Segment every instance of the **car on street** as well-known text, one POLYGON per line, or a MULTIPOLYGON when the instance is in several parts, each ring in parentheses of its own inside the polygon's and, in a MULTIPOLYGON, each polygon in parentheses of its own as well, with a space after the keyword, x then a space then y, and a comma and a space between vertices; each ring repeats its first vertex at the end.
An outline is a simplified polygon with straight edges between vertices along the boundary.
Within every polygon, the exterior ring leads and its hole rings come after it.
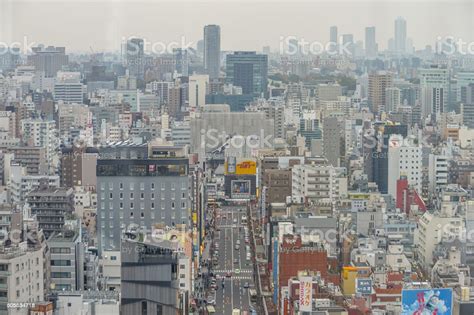
POLYGON ((235 250, 239 250, 240 248, 240 246, 239 245, 235 245, 235 250))
POLYGON ((234 264, 238 264, 239 262, 239 260, 238 259, 234 259, 234 264))
POLYGON ((245 282, 243 287, 247 289, 249 288, 249 282, 245 282))
POLYGON ((235 274, 240 274, 240 269, 236 269, 234 270, 235 274))
POLYGON ((228 278, 232 277, 231 276, 231 273, 229 272, 227 272, 225 276, 228 278))

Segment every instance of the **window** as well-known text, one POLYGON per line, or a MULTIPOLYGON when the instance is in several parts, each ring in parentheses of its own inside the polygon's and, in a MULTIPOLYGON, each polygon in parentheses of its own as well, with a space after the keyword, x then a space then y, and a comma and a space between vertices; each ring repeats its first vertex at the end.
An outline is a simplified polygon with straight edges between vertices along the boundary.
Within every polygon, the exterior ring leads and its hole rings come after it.
POLYGON ((110 193, 109 195, 109 199, 113 199, 113 193, 110 193))
POLYGON ((69 272, 51 272, 51 278, 69 278, 71 277, 71 273, 69 272))
POLYGON ((155 194, 153 193, 151 193, 151 199, 154 199, 155 198, 155 194))
POLYGON ((144 199, 144 195, 143 191, 140 195, 140 198, 143 199, 144 199))
POLYGON ((134 192, 130 193, 130 199, 134 199, 134 193, 132 193, 134 192))
POLYGON ((119 186, 119 187, 122 191, 123 187, 123 183, 120 183, 119 186))
POLYGON ((154 206, 155 208, 153 201, 151 204, 151 208, 154 209, 154 206))
POLYGON ((71 253, 71 249, 69 248, 51 248, 50 251, 52 254, 69 254, 71 253))
POLYGON ((132 212, 130 212, 130 218, 133 218, 134 217, 134 213, 132 212))
POLYGON ((51 260, 51 266, 71 266, 71 261, 69 260, 51 260))
POLYGON ((151 183, 151 188, 152 190, 155 189, 155 184, 153 183, 151 183))
POLYGON ((121 199, 123 199, 123 194, 124 193, 120 192, 119 197, 121 199))
POLYGON ((115 261, 117 260, 117 256, 112 256, 111 255, 110 260, 115 261))
POLYGON ((141 212, 141 218, 144 218, 144 214, 145 213, 141 212))

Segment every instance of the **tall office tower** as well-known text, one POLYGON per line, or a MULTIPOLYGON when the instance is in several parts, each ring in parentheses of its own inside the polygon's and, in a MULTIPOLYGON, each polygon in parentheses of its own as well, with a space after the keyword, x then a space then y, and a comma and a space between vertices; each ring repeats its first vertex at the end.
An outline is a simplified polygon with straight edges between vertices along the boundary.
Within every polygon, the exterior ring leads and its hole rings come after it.
POLYGON ((101 148, 101 158, 103 149, 110 150, 108 158, 97 160, 97 190, 98 194, 97 227, 98 243, 100 252, 120 249, 120 241, 123 231, 138 228, 149 230, 158 222, 170 228, 180 224, 190 225, 190 214, 188 210, 189 187, 189 162, 183 149, 165 144, 135 147, 126 144, 117 146, 101 148), (126 155, 121 150, 128 150, 130 155, 124 159, 119 157, 126 155), (139 152, 146 150, 146 156, 139 152), (117 155, 119 158, 112 158, 117 155))
POLYGON ((226 83, 232 84, 235 86, 241 86, 243 94, 252 94, 257 96, 266 95, 267 93, 268 79, 268 56, 254 52, 244 51, 239 51, 226 57, 226 83))
POLYGON ((456 93, 457 94, 456 99, 457 102, 461 102, 466 103, 466 101, 462 99, 463 94, 462 96, 463 91, 466 92, 469 87, 469 85, 474 84, 474 71, 465 71, 461 72, 458 72, 455 77, 457 82, 456 85, 457 88, 456 93))
POLYGON ((324 118, 323 123, 323 150, 324 156, 332 166, 339 167, 341 164, 341 158, 343 158, 345 154, 344 150, 345 146, 344 139, 344 121, 339 119, 336 117, 330 117, 332 116, 324 118))
POLYGON ((204 28, 204 68, 210 79, 214 79, 219 77, 220 69, 220 26, 216 25, 206 25, 204 28))
POLYGON ((374 72, 369 74, 368 100, 369 106, 371 110, 375 115, 383 111, 386 111, 386 93, 387 89, 393 87, 393 76, 391 73, 384 71, 380 71, 378 72, 374 72))
POLYGON ((420 79, 421 95, 422 117, 426 117, 432 114, 445 112, 448 110, 447 106, 448 102, 449 86, 450 80, 449 69, 445 66, 434 65, 429 68, 420 69, 419 73, 420 79))
POLYGON ((45 48, 41 46, 32 48, 33 54, 27 57, 27 61, 29 65, 33 65, 38 72, 44 72, 45 77, 54 77, 58 71, 62 70, 62 67, 68 64, 69 59, 65 52, 65 47, 57 47, 49 46, 45 48))
POLYGON ((422 184, 422 149, 421 145, 418 145, 405 140, 401 135, 393 135, 389 138, 388 145, 389 145, 388 152, 388 180, 387 184, 388 188, 388 192, 392 197, 396 198, 397 186, 397 180, 399 180, 401 176, 406 176, 409 186, 415 189, 419 195, 421 194, 422 184))
POLYGON ((190 108, 196 108, 201 107, 205 105, 205 95, 206 97, 209 81, 209 75, 191 75, 189 78, 189 95, 188 99, 190 108))
POLYGON ((331 45, 328 50, 332 53, 337 53, 338 49, 339 40, 338 39, 338 30, 337 26, 331 26, 330 29, 330 41, 331 45))
POLYGON ((406 50, 407 38, 407 28, 406 21, 403 17, 399 17, 395 20, 394 25, 395 29, 394 36, 394 48, 396 53, 402 54, 406 53, 407 49, 406 50))
POLYGON ((401 92, 399 88, 394 87, 390 87, 386 89, 386 91, 385 112, 388 113, 393 111, 397 111, 397 110, 401 104, 401 99, 400 101, 401 93, 401 92))
POLYGON ((182 75, 183 76, 188 76, 189 74, 189 69, 188 71, 189 65, 189 58, 187 49, 178 48, 174 48, 173 51, 174 61, 175 65, 175 69, 177 73, 182 75))
POLYGON ((84 86, 81 82, 81 74, 78 72, 65 72, 59 71, 57 74, 57 79, 54 86, 54 91, 53 95, 55 101, 62 101, 67 104, 73 104, 71 103, 79 104, 83 104, 84 92, 84 86))
POLYGON ((344 54, 352 58, 354 58, 355 54, 355 44, 353 34, 343 34, 342 37, 342 45, 344 54))
POLYGON ((372 27, 366 27, 365 30, 365 52, 367 57, 370 58, 374 58, 377 54, 377 46, 375 32, 376 34, 376 29, 373 25, 372 27))
POLYGON ((134 76, 139 80, 143 80, 145 71, 144 48, 144 40, 140 38, 132 38, 127 41, 126 48, 126 64, 129 71, 129 75, 134 76))

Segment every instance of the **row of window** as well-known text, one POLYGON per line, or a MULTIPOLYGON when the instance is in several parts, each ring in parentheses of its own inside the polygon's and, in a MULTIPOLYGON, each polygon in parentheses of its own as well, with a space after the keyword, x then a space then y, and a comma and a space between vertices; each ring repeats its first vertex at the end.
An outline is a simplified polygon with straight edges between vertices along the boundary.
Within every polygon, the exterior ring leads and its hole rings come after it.
MULTIPOLYGON (((188 184, 186 182, 182 182, 181 185, 181 189, 184 190, 188 188, 188 184)), ((114 183, 109 181, 108 186, 108 190, 114 190, 114 183)), ((130 182, 129 185, 129 190, 134 190, 135 188, 135 182, 130 182)), ((141 182, 139 184, 139 189, 141 190, 145 190, 145 183, 141 182)), ((170 184, 170 189, 175 191, 176 187, 176 183, 172 182, 170 184)), ((105 190, 106 184, 105 182, 101 182, 100 187, 101 191, 105 190)), ((165 190, 166 188, 166 183, 164 182, 163 181, 160 185, 161 190, 165 190)), ((124 183, 119 183, 119 189, 122 190, 124 189, 124 183)), ((155 183, 150 183, 150 189, 153 190, 155 189, 155 183)))

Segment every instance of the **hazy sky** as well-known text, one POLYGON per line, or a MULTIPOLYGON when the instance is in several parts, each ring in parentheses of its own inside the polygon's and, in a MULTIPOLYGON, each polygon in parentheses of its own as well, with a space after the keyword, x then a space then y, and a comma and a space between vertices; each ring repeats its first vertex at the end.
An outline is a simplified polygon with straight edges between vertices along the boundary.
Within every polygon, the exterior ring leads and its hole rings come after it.
POLYGON ((339 34, 353 33, 356 41, 364 39, 364 27, 376 25, 376 36, 380 48, 386 48, 388 38, 393 37, 395 17, 402 16, 407 20, 408 36, 413 39, 416 48, 421 48, 428 44, 433 44, 437 36, 454 36, 468 42, 474 41, 474 1, 449 0, 445 1, 409 0, 394 1, 378 0, 370 1, 348 0, 344 1, 324 0, 277 1, 263 0, 175 1, 151 0, 139 1, 121 0, 0 0, 0 42, 22 41, 26 35, 28 42, 65 46, 70 51, 85 51, 118 50, 122 38, 134 35, 140 36, 152 43, 189 42, 195 43, 202 38, 203 26, 207 24, 219 24, 221 28, 221 45, 223 50, 261 50, 262 46, 269 45, 276 50, 279 46, 281 37, 294 35, 309 41, 328 42, 330 25, 338 25, 339 34))

